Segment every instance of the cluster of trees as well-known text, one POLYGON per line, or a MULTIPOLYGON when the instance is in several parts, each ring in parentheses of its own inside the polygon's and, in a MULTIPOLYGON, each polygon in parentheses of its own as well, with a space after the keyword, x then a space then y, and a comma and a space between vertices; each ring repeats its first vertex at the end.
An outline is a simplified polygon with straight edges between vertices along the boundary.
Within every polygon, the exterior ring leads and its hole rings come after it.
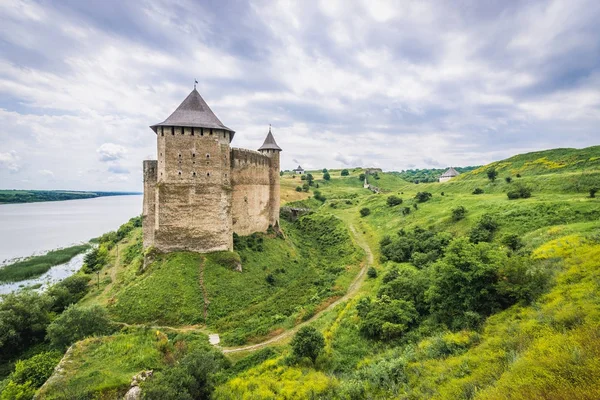
POLYGON ((26 191, 18 190, 0 190, 0 203, 24 203, 50 201, 59 201, 75 199, 83 199, 100 197, 105 196, 111 196, 133 194, 138 194, 140 193, 106 192, 88 192, 66 191, 46 191, 30 190, 26 191))
POLYGON ((516 184, 513 189, 508 192, 507 193, 507 197, 512 200, 515 199, 523 198, 527 198, 531 197, 532 193, 532 192, 531 188, 525 185, 520 184, 516 184))
MULTIPOLYGON (((361 299, 357 305, 357 312, 360 318, 359 329, 365 337, 381 340, 390 340, 400 336, 415 326, 433 326, 441 324, 452 329, 474 328, 488 316, 518 302, 530 302, 545 290, 549 281, 549 271, 534 266, 529 257, 515 253, 510 253, 487 242, 475 243, 464 237, 449 241, 443 236, 428 235, 422 239, 431 243, 438 260, 422 264, 419 268, 408 265, 393 266, 382 278, 383 283, 376 297, 361 299)), ((418 232, 405 235, 405 246, 398 246, 398 253, 389 254, 393 247, 389 239, 382 240, 382 252, 402 260, 412 259, 408 255, 422 233, 418 232)), ((518 249, 515 238, 509 235, 506 240, 518 249)))
POLYGON ((438 233, 418 227, 413 230, 408 232, 403 229, 399 231, 396 238, 386 236, 380 241, 381 255, 382 261, 407 262, 411 262, 420 269, 431 263, 436 261, 443 253, 444 248, 448 245, 453 236, 449 233, 438 233))

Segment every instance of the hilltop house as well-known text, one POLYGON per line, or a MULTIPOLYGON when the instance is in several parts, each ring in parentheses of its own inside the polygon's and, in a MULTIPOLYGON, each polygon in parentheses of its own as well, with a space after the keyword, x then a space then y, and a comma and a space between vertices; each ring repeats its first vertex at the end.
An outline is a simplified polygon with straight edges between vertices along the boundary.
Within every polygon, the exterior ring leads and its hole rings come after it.
POLYGON ((446 182, 455 177, 459 175, 459 172, 458 172, 452 167, 451 166, 448 170, 443 173, 439 179, 440 184, 441 183, 446 182))
POLYGON ((301 175, 305 173, 305 171, 300 165, 295 169, 292 171, 295 173, 301 175))

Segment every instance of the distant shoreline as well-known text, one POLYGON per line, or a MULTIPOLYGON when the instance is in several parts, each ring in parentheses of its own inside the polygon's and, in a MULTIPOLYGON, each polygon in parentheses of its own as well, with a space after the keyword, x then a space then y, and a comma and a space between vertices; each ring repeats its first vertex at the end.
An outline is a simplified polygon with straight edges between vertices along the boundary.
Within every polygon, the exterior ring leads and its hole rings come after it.
POLYGON ((0 204, 16 204, 40 202, 61 201, 79 199, 87 199, 111 196, 138 195, 142 195, 142 192, 114 192, 92 191, 53 190, 18 190, 0 190, 0 204))

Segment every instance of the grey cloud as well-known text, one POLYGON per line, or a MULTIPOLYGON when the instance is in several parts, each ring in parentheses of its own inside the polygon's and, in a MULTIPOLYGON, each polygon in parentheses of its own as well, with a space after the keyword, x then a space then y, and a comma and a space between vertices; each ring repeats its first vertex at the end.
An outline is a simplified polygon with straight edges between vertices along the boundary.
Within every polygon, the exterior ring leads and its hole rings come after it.
POLYGON ((130 171, 126 168, 123 167, 119 165, 113 165, 108 167, 108 172, 110 172, 116 174, 129 174, 130 171))
POLYGON ((103 143, 96 151, 99 156, 100 161, 106 162, 118 160, 124 158, 127 152, 127 151, 123 146, 112 143, 103 143))

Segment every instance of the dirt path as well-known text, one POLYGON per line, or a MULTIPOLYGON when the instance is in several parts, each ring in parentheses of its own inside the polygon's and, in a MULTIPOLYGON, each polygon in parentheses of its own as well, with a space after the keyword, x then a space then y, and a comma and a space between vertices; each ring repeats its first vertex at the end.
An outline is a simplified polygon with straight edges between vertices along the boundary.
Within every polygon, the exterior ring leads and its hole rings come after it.
POLYGON ((365 251, 367 258, 358 274, 350 285, 345 295, 334 302, 324 309, 317 313, 308 320, 298 325, 293 328, 282 333, 263 342, 247 346, 237 347, 222 348, 223 353, 232 353, 246 351, 254 351, 289 337, 302 327, 312 322, 318 318, 324 313, 336 307, 337 305, 350 299, 356 295, 365 278, 367 269, 373 265, 374 259, 373 253, 364 239, 356 230, 352 224, 349 224, 349 228, 357 244, 365 251))

